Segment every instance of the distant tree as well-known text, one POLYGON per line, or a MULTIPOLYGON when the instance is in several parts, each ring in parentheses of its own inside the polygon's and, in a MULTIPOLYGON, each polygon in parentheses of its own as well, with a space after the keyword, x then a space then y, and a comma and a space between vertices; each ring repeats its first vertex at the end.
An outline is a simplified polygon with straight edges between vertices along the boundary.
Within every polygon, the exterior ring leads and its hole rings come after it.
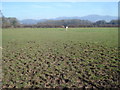
MULTIPOLYGON (((101 27, 112 27, 117 26, 113 23, 116 23, 112 21, 110 22, 106 22, 105 20, 101 20, 94 22, 94 23, 87 20, 72 19, 66 19, 64 20, 47 20, 43 22, 40 22, 34 25, 27 25, 29 26, 24 25, 22 26, 29 27, 39 27, 37 28, 42 27, 42 28, 46 27, 50 28, 65 27, 66 29, 66 26, 73 27, 94 27, 92 26, 101 27)), ((14 26, 14 23, 13 24, 14 26)))
POLYGON ((118 20, 112 20, 108 23, 114 25, 118 25, 118 20))
POLYGON ((7 18, 9 23, 11 24, 11 27, 18 27, 16 26, 20 24, 19 23, 17 19, 15 18, 7 18))
POLYGON ((99 20, 98 22, 97 20, 95 24, 98 25, 105 25, 107 22, 104 20, 99 20))
POLYGON ((6 19, 3 15, 2 20, 2 27, 4 28, 11 27, 11 25, 7 18, 6 19))
POLYGON ((62 25, 66 28, 67 25, 68 27, 68 24, 66 20, 60 20, 62 21, 62 25))
POLYGON ((7 18, 3 16, 2 17, 2 27, 5 28, 10 27, 14 27, 12 28, 20 26, 20 24, 16 18, 13 18, 9 17, 11 18, 7 18))

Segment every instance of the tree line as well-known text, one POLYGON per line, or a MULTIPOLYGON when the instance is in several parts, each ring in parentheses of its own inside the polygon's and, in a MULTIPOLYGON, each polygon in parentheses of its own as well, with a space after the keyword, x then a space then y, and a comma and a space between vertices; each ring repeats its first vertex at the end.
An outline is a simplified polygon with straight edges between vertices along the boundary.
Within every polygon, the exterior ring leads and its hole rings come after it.
POLYGON ((25 24, 21 24, 16 18, 12 17, 7 17, 9 18, 2 16, 0 19, 1 21, 2 19, 2 28, 60 28, 68 26, 73 28, 76 27, 116 27, 120 26, 117 24, 119 23, 118 20, 112 20, 109 22, 104 21, 106 20, 101 20, 94 22, 93 22, 86 20, 73 19, 63 20, 47 20, 43 22, 40 22, 36 24, 29 25, 25 24))

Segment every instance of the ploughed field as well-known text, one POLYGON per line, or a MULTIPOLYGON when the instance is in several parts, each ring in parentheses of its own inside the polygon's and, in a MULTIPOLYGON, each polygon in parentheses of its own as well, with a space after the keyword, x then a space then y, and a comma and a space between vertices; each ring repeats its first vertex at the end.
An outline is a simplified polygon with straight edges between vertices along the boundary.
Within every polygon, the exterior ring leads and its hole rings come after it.
POLYGON ((3 88, 58 88, 70 88, 74 87, 81 88, 117 88, 119 87, 118 78, 118 74, 120 71, 118 68, 119 59, 118 56, 118 32, 117 28, 70 28, 66 32, 64 28, 16 28, 14 29, 3 29, 3 40, 2 44, 3 46, 2 53, 3 55, 2 60, 3 60, 2 64, 3 76, 3 88))

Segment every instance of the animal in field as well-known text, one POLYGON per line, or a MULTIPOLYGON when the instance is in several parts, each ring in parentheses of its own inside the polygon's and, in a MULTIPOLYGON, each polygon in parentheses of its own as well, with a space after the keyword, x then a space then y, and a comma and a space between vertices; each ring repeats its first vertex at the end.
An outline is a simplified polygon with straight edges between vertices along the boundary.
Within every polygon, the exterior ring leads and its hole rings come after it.
POLYGON ((66 28, 66 32, 68 28, 68 27, 67 25, 66 28))

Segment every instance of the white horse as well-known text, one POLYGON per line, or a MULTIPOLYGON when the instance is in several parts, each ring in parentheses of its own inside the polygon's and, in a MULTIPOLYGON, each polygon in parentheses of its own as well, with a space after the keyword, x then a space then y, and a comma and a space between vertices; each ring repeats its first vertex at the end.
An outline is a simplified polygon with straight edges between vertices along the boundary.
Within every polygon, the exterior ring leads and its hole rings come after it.
POLYGON ((66 28, 66 32, 68 28, 68 27, 67 25, 66 28))

